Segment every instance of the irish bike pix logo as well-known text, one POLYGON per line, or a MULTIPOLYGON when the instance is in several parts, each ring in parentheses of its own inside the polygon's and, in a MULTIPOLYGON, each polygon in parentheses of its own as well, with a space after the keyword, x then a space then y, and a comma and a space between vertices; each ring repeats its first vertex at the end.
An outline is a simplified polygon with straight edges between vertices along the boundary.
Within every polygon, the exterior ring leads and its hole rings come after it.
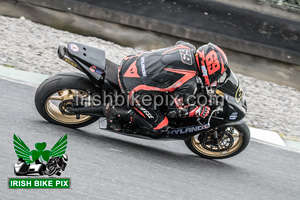
POLYGON ((31 150, 20 137, 14 134, 13 139, 14 149, 18 159, 14 166, 14 174, 17 176, 38 177, 40 178, 9 178, 9 188, 70 188, 70 178, 58 178, 66 169, 68 158, 66 153, 67 145, 67 134, 60 138, 52 148, 48 150, 46 142, 39 142, 35 143, 35 149, 31 150), (46 176, 48 178, 43 178, 46 176))

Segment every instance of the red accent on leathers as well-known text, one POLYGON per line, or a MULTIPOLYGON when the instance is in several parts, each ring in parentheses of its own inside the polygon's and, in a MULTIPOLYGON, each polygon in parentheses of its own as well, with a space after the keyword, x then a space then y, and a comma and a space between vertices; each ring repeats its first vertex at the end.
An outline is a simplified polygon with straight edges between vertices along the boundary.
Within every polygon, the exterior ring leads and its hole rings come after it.
POLYGON ((158 130, 163 128, 163 127, 167 126, 169 122, 167 117, 165 116, 164 120, 157 126, 153 128, 155 129, 153 130, 158 130))
POLYGON ((143 118, 147 118, 145 116, 138 108, 134 107, 134 108, 143 118))
POLYGON ((196 53, 195 58, 196 62, 199 72, 201 72, 200 63, 199 64, 199 59, 198 55, 200 54, 196 53))
POLYGON ((128 56, 124 57, 124 60, 126 60, 137 57, 141 56, 143 53, 140 54, 131 56, 128 56))
POLYGON ((189 112, 189 117, 195 117, 195 114, 196 110, 200 109, 198 108, 202 106, 198 106, 194 108, 194 109, 189 112))
POLYGON ((168 92, 172 92, 176 89, 183 85, 184 83, 192 78, 196 75, 196 71, 187 70, 175 69, 171 69, 167 68, 164 70, 177 73, 184 74, 184 76, 180 79, 170 86, 166 88, 160 88, 151 86, 143 85, 139 85, 135 87, 132 91, 131 90, 128 96, 131 104, 132 95, 136 92, 141 90, 152 91, 168 92))
POLYGON ((140 78, 140 77, 137 72, 136 62, 138 61, 136 61, 132 63, 126 72, 123 76, 124 77, 129 77, 140 78))

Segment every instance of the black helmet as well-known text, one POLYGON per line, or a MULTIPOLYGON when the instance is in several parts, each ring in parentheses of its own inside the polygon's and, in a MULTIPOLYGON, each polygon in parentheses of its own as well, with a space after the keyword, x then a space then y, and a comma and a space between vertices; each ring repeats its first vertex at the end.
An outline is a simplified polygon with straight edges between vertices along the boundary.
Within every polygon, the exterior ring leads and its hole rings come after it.
POLYGON ((205 85, 209 86, 210 85, 221 77, 228 67, 228 61, 226 56, 224 52, 217 46, 211 43, 202 46, 198 48, 196 56, 196 60, 198 65, 199 71, 200 72, 202 72, 202 77, 200 76, 203 80, 205 84, 205 85))

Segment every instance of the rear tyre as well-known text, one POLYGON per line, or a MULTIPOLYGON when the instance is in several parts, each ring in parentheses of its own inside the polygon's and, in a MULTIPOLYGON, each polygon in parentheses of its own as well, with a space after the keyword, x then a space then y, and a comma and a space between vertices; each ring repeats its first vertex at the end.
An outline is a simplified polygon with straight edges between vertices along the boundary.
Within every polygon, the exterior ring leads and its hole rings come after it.
POLYGON ((220 150, 213 145, 209 147, 209 143, 205 143, 200 140, 204 138, 202 138, 197 135, 190 138, 185 141, 186 146, 193 152, 198 155, 205 158, 212 159, 222 159, 232 157, 240 153, 248 146, 250 139, 250 131, 246 123, 242 123, 242 124, 235 125, 227 127, 226 128, 225 130, 228 131, 227 141, 232 143, 229 145, 227 147, 225 143, 224 146, 224 150, 220 150))
POLYGON ((89 92, 93 93, 91 94, 98 93, 100 89, 95 86, 84 74, 76 73, 65 73, 56 75, 45 80, 38 88, 35 95, 35 104, 37 109, 41 116, 49 122, 55 124, 64 126, 72 128, 77 128, 86 126, 93 123, 99 119, 99 117, 92 116, 80 115, 80 119, 76 119, 76 115, 69 115, 62 113, 59 106, 62 101, 71 103, 75 94, 81 96, 88 95, 89 92))

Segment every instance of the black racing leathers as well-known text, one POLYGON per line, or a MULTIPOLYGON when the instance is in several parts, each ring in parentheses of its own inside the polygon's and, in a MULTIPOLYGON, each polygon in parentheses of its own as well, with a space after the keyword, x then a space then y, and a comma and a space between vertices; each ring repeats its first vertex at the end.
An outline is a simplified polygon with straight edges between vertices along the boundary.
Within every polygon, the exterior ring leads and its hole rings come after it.
POLYGON ((177 42, 175 46, 146 52, 137 55, 133 55, 125 57, 120 66, 119 71, 119 83, 122 91, 126 93, 131 104, 137 113, 141 116, 137 123, 140 126, 144 126, 144 128, 154 130, 166 130, 168 127, 168 117, 195 117, 195 111, 200 107, 196 106, 189 106, 185 104, 184 100, 186 96, 195 94, 197 87, 196 76, 198 72, 198 67, 195 58, 195 47, 189 43, 183 42, 177 42), (162 93, 168 93, 177 98, 169 98, 174 103, 170 107, 170 115, 166 116, 159 109, 155 110, 154 111, 153 104, 146 106, 142 97, 149 93, 152 97, 155 94, 160 94, 162 93))

